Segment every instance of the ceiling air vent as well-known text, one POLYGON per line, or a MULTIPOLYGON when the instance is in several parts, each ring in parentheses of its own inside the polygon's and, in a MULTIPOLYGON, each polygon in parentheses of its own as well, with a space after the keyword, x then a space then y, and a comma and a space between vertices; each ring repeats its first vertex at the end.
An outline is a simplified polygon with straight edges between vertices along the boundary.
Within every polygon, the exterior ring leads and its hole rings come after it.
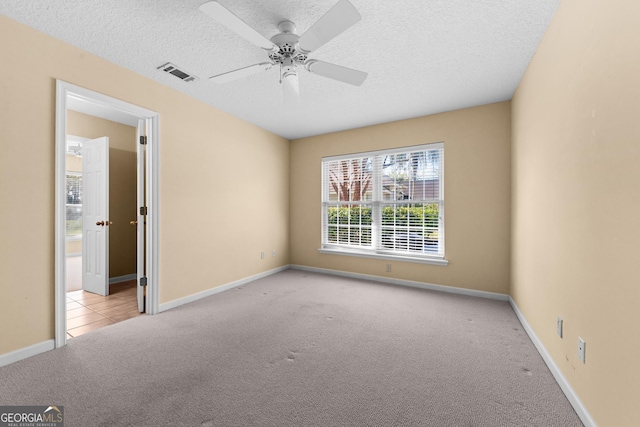
POLYGON ((167 63, 157 68, 158 69, 173 75, 177 77, 186 82, 190 82, 195 80, 198 78, 184 71, 185 70, 180 69, 175 65, 171 63, 167 63))

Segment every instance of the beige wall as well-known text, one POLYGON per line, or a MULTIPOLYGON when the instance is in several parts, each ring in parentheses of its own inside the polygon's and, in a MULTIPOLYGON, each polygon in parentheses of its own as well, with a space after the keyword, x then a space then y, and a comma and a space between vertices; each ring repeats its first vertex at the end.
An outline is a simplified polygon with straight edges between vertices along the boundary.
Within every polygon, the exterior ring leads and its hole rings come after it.
MULTIPOLYGON (((160 303, 167 302, 288 264, 288 219, 289 145, 288 141, 187 96, 8 19, 0 15, 0 55, 11 67, 0 68, 0 201, 0 255, 0 354, 43 342, 54 337, 54 159, 55 79, 60 79, 160 113, 160 210, 159 214, 160 234, 160 303), (276 256, 260 259, 260 251, 269 252, 276 249, 276 256)), ((207 86, 207 80, 192 83, 207 86)))
POLYGON ((544 345, 599 426, 640 426, 640 418, 640 307, 639 263, 640 249, 640 161, 640 33, 638 23, 640 4, 637 0, 563 0, 513 100, 513 231, 512 296, 544 345), (586 341, 586 365, 577 359, 578 336, 586 341), (565 334, 562 339, 555 334, 556 316, 564 317, 565 334))
POLYGON ((91 139, 105 136, 109 137, 109 219, 112 223, 109 227, 109 277, 118 277, 136 273, 136 227, 129 225, 129 221, 136 219, 137 194, 136 179, 137 161, 136 146, 136 128, 134 127, 69 110, 67 114, 67 134, 91 139))
POLYGON ((509 293, 510 193, 510 102, 505 102, 474 108, 296 140, 291 143, 291 264, 346 271, 505 294, 509 293), (450 262, 448 266, 440 266, 318 253, 321 242, 321 181, 320 166, 322 157, 326 156, 437 142, 445 143, 445 257, 450 262), (385 272, 387 263, 392 263, 392 273, 385 272))
POLYGON ((77 172, 81 172, 82 170, 82 158, 76 156, 72 154, 67 154, 66 157, 66 170, 68 171, 77 172))

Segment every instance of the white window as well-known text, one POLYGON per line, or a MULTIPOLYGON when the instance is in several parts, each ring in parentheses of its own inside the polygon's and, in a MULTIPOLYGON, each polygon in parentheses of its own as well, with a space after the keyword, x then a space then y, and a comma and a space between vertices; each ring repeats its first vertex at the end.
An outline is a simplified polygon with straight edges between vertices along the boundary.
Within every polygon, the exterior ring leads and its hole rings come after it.
POLYGON ((67 239, 80 239, 82 236, 82 174, 79 172, 74 172, 66 171, 66 235, 67 239))
POLYGON ((322 252, 378 257, 441 264, 448 264, 444 259, 444 180, 444 143, 437 143, 405 148, 322 158, 322 252))

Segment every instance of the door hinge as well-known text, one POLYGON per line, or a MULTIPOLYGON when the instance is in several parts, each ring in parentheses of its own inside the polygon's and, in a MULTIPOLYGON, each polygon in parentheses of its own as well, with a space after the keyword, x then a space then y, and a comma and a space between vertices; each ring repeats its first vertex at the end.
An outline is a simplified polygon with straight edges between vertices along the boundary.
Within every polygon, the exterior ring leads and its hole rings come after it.
POLYGON ((143 145, 147 145, 147 136, 140 136, 140 144, 143 145))
POLYGON ((140 278, 140 286, 147 286, 147 277, 145 276, 140 278))
POLYGON ((147 207, 140 207, 140 215, 148 215, 148 211, 147 207))

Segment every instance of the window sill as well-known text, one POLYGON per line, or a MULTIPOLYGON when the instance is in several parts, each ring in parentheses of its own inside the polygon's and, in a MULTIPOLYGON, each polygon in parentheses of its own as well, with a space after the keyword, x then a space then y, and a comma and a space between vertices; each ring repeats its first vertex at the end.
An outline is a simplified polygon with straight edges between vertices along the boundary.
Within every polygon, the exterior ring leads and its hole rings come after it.
POLYGON ((399 255, 384 253, 378 253, 354 249, 321 248, 317 251, 324 254, 341 255, 361 257, 380 259, 397 261, 418 263, 435 265, 446 266, 448 265, 449 261, 443 258, 435 257, 429 257, 405 255, 399 255))

